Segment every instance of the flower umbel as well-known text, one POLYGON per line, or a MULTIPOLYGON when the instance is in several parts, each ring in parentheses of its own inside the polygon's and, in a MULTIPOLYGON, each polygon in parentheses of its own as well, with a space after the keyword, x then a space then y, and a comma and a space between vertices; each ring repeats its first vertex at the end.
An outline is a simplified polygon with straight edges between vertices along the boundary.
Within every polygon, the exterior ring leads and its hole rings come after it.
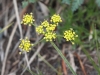
POLYGON ((62 22, 61 17, 58 15, 54 14, 51 18, 51 20, 50 21, 55 23, 62 22))
POLYGON ((41 26, 37 26, 36 28, 36 32, 38 32, 40 34, 44 34, 45 33, 43 27, 44 26, 39 25, 41 26))
POLYGON ((46 20, 44 21, 43 21, 41 25, 44 27, 48 27, 49 26, 49 22, 46 20))
POLYGON ((47 27, 46 28, 47 33, 48 32, 52 31, 53 32, 55 30, 56 26, 56 24, 51 24, 47 27))
POLYGON ((22 20, 21 23, 22 24, 31 26, 35 20, 34 19, 32 15, 32 13, 24 15, 22 20))
POLYGON ((55 24, 48 24, 50 23, 46 20, 42 22, 41 25, 36 27, 36 32, 39 34, 43 34, 44 35, 44 39, 47 41, 50 41, 55 40, 56 36, 56 33, 54 31, 57 25, 55 24))
POLYGON ((27 37, 25 39, 21 39, 21 44, 20 42, 19 48, 23 49, 22 50, 23 53, 25 51, 28 52, 30 51, 32 46, 33 46, 33 43, 32 45, 27 37))
POLYGON ((71 41, 72 43, 73 44, 75 43, 73 41, 76 39, 74 38, 79 36, 77 35, 76 34, 71 27, 70 30, 66 30, 64 33, 64 37, 66 40, 67 41, 71 41))
POLYGON ((56 38, 56 33, 51 32, 47 32, 46 34, 45 32, 44 39, 47 41, 51 41, 56 38))
POLYGON ((46 20, 41 23, 41 25, 36 27, 36 32, 40 34, 43 34, 44 35, 44 39, 47 41, 52 41, 56 39, 56 34, 54 30, 55 30, 59 22, 62 22, 61 17, 58 15, 54 14, 51 18, 50 22, 51 20, 51 23, 50 23, 46 20))

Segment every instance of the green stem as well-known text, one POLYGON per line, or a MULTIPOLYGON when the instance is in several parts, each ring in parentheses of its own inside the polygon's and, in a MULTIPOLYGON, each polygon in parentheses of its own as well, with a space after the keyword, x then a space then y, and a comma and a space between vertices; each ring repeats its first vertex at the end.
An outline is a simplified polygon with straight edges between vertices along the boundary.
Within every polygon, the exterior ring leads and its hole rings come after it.
MULTIPOLYGON (((44 58, 43 60, 52 70, 53 68, 53 72, 54 70, 57 74, 58 72, 49 62, 48 64, 48 60, 47 62, 44 58)), ((41 58, 43 57, 39 54, 37 55, 41 58)), ((59 74, 60 74, 60 73, 59 72, 59 74)))
POLYGON ((37 74, 27 68, 23 65, 21 65, 24 69, 25 67, 27 71, 32 75, 37 75, 37 74))
POLYGON ((38 27, 34 24, 31 24, 36 27, 38 27))
POLYGON ((76 73, 72 68, 70 64, 66 58, 64 56, 57 46, 52 42, 50 42, 54 48, 55 48, 58 53, 68 66, 69 70, 70 69, 73 74, 74 75, 78 75, 76 73))

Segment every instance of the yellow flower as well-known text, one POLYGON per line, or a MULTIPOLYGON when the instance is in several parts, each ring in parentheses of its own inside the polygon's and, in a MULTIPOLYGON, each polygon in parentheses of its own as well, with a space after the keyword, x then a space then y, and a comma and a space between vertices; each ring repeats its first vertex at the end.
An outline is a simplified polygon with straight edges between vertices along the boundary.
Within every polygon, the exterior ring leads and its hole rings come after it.
POLYGON ((28 52, 30 51, 32 46, 33 46, 33 43, 32 45, 27 37, 25 39, 21 39, 21 44, 20 42, 19 48, 23 49, 22 50, 23 53, 25 51, 28 52))
POLYGON ((54 14, 51 18, 51 20, 50 21, 55 23, 62 22, 61 17, 58 15, 54 14))
POLYGON ((46 26, 46 31, 49 32, 50 31, 54 31, 56 27, 56 25, 54 24, 50 24, 47 28, 46 26))
POLYGON ((40 34, 44 34, 45 33, 43 27, 44 26, 39 25, 41 26, 37 26, 36 28, 36 32, 40 34))
POLYGON ((21 23, 22 24, 31 26, 35 20, 34 19, 32 15, 32 13, 24 15, 22 20, 21 23))
POLYGON ((48 32, 44 34, 44 39, 47 41, 51 41, 56 38, 56 33, 48 32))
POLYGON ((43 21, 41 25, 44 27, 48 27, 49 25, 48 21, 46 20, 44 21, 43 21))
POLYGON ((79 36, 77 35, 76 34, 71 27, 70 30, 66 30, 64 33, 64 37, 66 40, 67 41, 71 41, 72 43, 73 44, 75 43, 73 41, 76 39, 74 38, 79 36))

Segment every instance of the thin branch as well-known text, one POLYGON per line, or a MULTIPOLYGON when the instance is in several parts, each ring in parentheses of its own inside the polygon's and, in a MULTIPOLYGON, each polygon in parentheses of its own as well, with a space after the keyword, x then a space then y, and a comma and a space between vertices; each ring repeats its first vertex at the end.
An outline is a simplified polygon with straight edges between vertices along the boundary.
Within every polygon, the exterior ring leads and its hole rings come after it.
POLYGON ((18 11, 17 3, 16 0, 13 0, 13 2, 15 10, 17 20, 20 33, 21 38, 23 38, 22 33, 22 28, 20 23, 20 19, 18 11))
POLYGON ((17 22, 14 27, 10 36, 9 39, 6 50, 4 59, 2 68, 1 75, 4 75, 6 63, 7 58, 9 50, 10 50, 10 46, 14 35, 17 28, 17 22))

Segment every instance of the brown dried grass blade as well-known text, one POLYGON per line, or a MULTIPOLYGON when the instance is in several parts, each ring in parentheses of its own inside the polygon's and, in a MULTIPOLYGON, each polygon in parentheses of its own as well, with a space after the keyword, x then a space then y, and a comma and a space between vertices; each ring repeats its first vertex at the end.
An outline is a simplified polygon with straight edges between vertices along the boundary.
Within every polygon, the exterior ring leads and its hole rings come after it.
POLYGON ((77 53, 75 53, 73 54, 77 57, 80 64, 82 70, 84 74, 85 75, 87 75, 86 71, 82 62, 81 59, 77 53))

